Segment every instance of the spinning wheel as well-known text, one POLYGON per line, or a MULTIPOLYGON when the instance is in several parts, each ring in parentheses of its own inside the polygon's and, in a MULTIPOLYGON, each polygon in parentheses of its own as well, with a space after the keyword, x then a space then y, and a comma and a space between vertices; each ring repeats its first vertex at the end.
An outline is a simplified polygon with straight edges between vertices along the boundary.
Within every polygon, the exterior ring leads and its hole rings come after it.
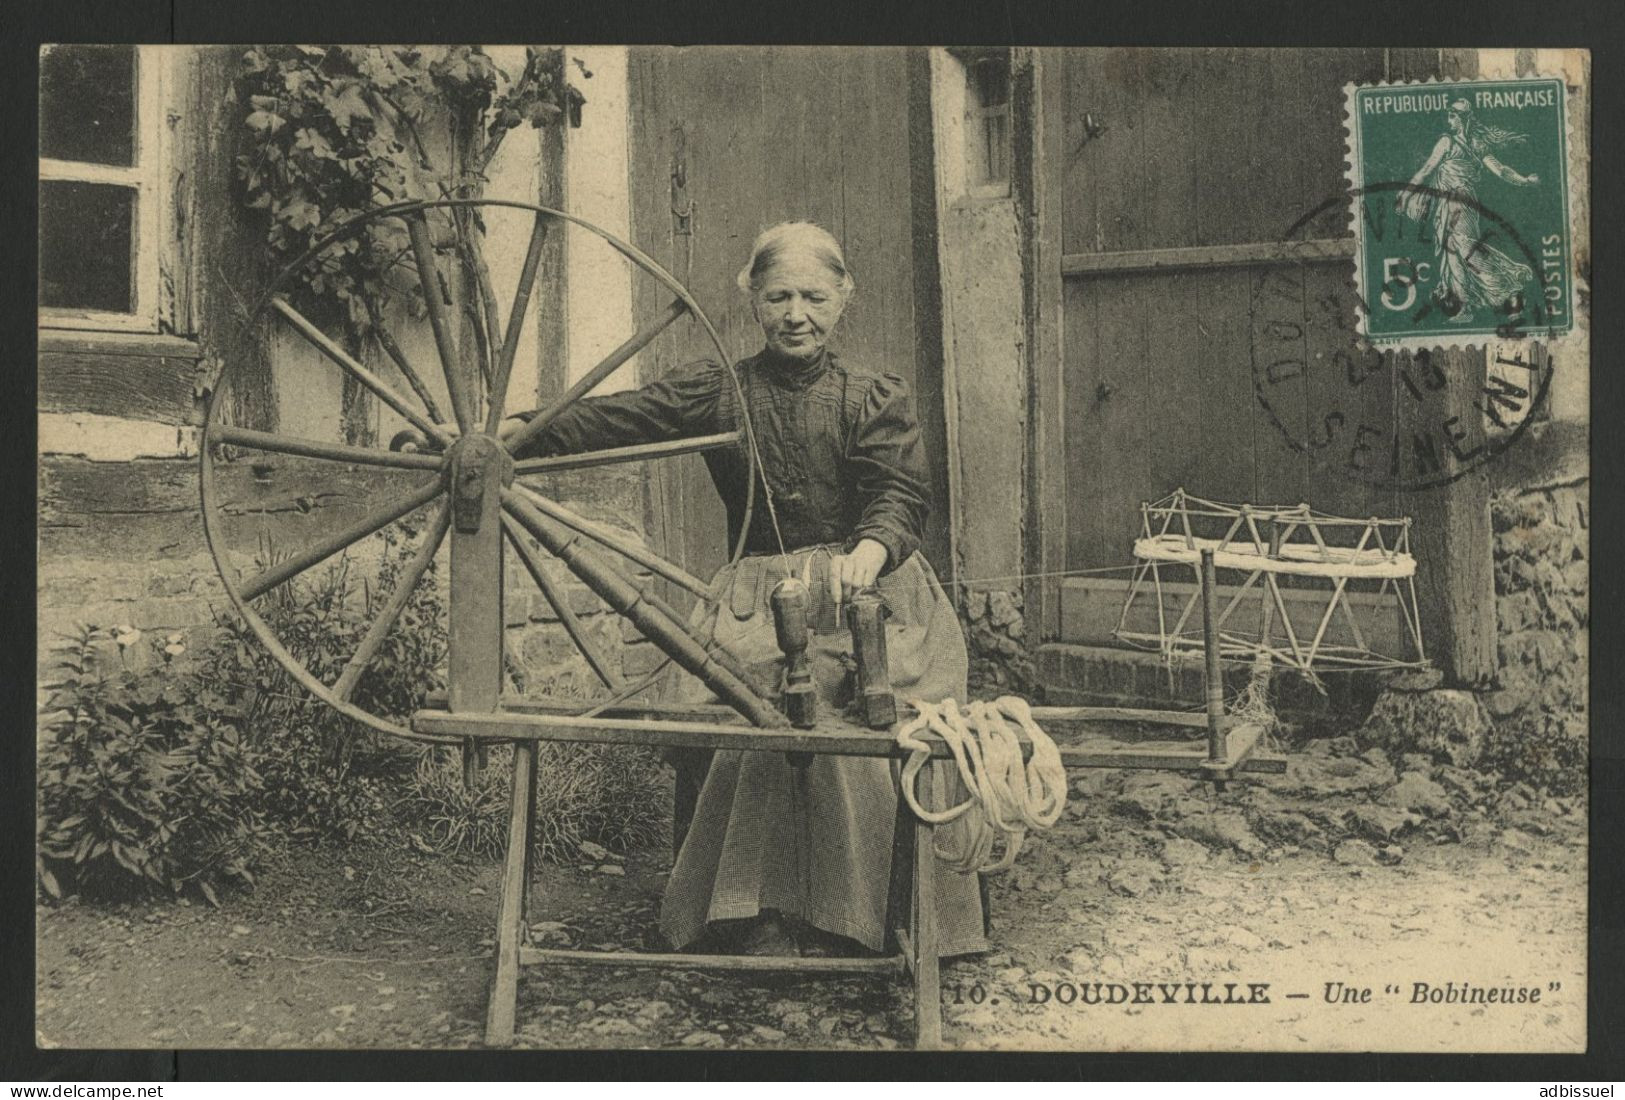
MULTIPOLYGON (((519 967, 539 963, 910 976, 913 985, 916 1046, 933 1048, 941 1039, 933 822, 899 805, 889 931, 898 951, 885 957, 796 959, 551 950, 526 944, 539 742, 591 742, 789 753, 792 765, 819 754, 890 759, 897 775, 906 752, 889 728, 901 720, 885 670, 885 629, 877 601, 853 600, 851 620, 866 724, 815 712, 806 688, 804 604, 774 596, 775 626, 787 673, 783 699, 764 700, 726 653, 712 651, 679 613, 617 563, 616 556, 707 601, 714 598, 707 584, 623 535, 602 527, 521 480, 531 476, 734 447, 745 458, 750 492, 757 482, 757 450, 743 399, 738 431, 554 457, 515 460, 523 445, 686 314, 702 328, 738 397, 741 387, 715 329, 688 292, 664 269, 629 244, 570 214, 524 203, 469 199, 395 204, 347 222, 278 277, 250 322, 284 325, 335 370, 375 396, 417 436, 411 451, 342 444, 231 424, 235 365, 226 366, 211 395, 200 449, 204 533, 228 596, 258 638, 303 688, 374 731, 423 742, 470 745, 499 741, 513 745, 513 777, 485 1039, 498 1046, 514 1038, 519 967), (548 233, 568 224, 594 235, 673 295, 669 306, 523 426, 502 430, 506 394, 548 233), (388 331, 378 337, 391 367, 369 368, 297 309, 283 294, 302 267, 386 220, 404 224, 433 339, 440 377, 425 377, 388 331), (401 475, 403 486, 339 531, 316 538, 279 563, 253 563, 234 535, 215 480, 229 448, 401 475), (422 542, 337 676, 327 683, 296 657, 253 605, 301 574, 378 532, 426 510, 430 516, 422 542), (358 706, 355 689, 405 611, 442 545, 449 541, 447 696, 401 723, 358 706), (607 699, 503 696, 505 542, 609 695, 607 699), (709 686, 720 704, 639 705, 630 698, 649 681, 628 685, 579 620, 547 569, 551 556, 676 665, 709 686), (500 209, 528 213, 534 221, 505 325, 477 244, 461 219, 500 209), (457 234, 465 278, 448 280, 437 263, 435 222, 457 234), (454 314, 452 290, 470 286, 471 308, 454 314)), ((1047 722, 1126 722, 1208 727, 1208 745, 1162 749, 1101 738, 1057 750, 1066 766, 1177 769, 1222 783, 1245 772, 1280 772, 1285 760, 1255 751, 1262 729, 1225 717, 1219 695, 1217 636, 1208 645, 1209 709, 1206 715, 1096 707, 1032 707, 1030 717, 1047 722)), ((1215 620, 1212 550, 1203 549, 1203 622, 1215 620)), ((932 768, 918 773, 917 803, 932 805, 932 768)), ((952 757, 940 740, 923 749, 939 760, 952 757)), ((732 555, 741 556, 753 498, 732 555)))
MULTIPOLYGON (((700 324, 737 393, 738 381, 714 327, 676 279, 635 247, 568 213, 527 204, 489 200, 447 200, 393 205, 350 221, 287 268, 268 291, 254 318, 285 324, 337 370, 368 390, 418 434, 420 450, 404 451, 346 445, 227 424, 236 378, 229 363, 211 395, 201 449, 202 506, 206 538, 228 596, 258 638, 300 684, 343 714, 380 732, 414 740, 449 741, 368 712, 352 700, 359 680, 386 640, 444 540, 450 535, 449 681, 451 709, 495 707, 503 670, 502 588, 503 540, 508 542, 588 665, 611 693, 629 687, 587 632, 545 568, 538 545, 567 566, 589 589, 753 723, 772 725, 783 719, 687 630, 683 617, 617 567, 606 550, 702 598, 710 598, 709 585, 622 535, 594 523, 519 479, 532 475, 674 456, 722 447, 741 447, 749 466, 748 491, 755 493, 755 450, 747 421, 740 432, 516 462, 512 454, 686 314, 700 324), (589 231, 672 294, 672 303, 522 427, 501 434, 510 375, 535 286, 546 236, 568 224, 589 231), (403 474, 403 491, 375 504, 361 519, 270 566, 245 575, 236 562, 216 489, 216 467, 223 444, 244 451, 313 458, 403 474), (439 378, 422 374, 387 332, 379 337, 399 380, 361 362, 291 304, 283 292, 302 269, 355 242, 367 228, 386 221, 404 225, 438 354, 439 378), (324 683, 284 645, 254 606, 258 599, 373 534, 426 509, 433 515, 418 552, 336 680, 324 683), (474 211, 504 208, 530 212, 535 221, 504 328, 487 278, 481 281, 477 348, 459 347, 452 287, 436 255, 433 219, 449 222, 474 211), (436 389, 453 412, 452 423, 444 420, 436 389)), ((477 238, 465 241, 482 272, 477 238)), ((733 556, 743 549, 743 528, 733 556)))

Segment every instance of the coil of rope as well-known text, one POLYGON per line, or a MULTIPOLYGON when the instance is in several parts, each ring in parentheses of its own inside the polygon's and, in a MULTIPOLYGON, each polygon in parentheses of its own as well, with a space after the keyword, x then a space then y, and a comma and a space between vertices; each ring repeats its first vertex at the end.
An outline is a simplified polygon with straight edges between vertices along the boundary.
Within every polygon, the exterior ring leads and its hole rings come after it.
POLYGON ((959 829, 939 831, 936 855, 961 873, 1002 871, 1013 865, 1028 829, 1050 828, 1061 815, 1067 795, 1067 777, 1055 742, 1034 722, 1028 704, 1020 698, 1005 695, 992 702, 970 702, 963 712, 952 698, 936 704, 914 699, 915 717, 897 729, 896 743, 912 752, 902 769, 900 786, 906 803, 921 820, 934 824, 960 823, 959 829), (929 736, 934 734, 948 746, 968 796, 961 804, 937 812, 920 805, 916 790, 918 773, 931 759, 929 736), (1013 719, 1026 734, 1032 746, 1031 758, 1023 761, 1021 740, 1005 719, 1013 719), (954 834, 952 849, 944 849, 943 833, 954 834), (992 852, 1002 839, 1003 854, 995 860, 992 852))

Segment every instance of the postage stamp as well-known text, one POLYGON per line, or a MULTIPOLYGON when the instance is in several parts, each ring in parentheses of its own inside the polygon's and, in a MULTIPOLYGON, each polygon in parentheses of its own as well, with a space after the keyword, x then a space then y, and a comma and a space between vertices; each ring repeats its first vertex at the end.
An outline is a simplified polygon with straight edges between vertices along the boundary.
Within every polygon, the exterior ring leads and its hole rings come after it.
POLYGON ((1420 348, 1482 345, 1488 341, 1557 340, 1573 329, 1566 87, 1559 77, 1347 86, 1348 155, 1356 246, 1355 282, 1359 332, 1375 346, 1420 348))

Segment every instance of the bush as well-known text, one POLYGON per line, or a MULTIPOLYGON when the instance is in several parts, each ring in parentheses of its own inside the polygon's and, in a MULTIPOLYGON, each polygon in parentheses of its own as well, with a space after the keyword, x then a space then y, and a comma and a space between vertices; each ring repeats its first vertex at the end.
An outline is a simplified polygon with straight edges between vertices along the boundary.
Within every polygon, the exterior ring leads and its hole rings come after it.
POLYGON ((492 753, 491 766, 481 770, 476 785, 471 789, 465 785, 459 752, 432 749, 423 754, 414 772, 409 793, 399 804, 409 811, 404 818, 414 824, 422 824, 427 843, 437 850, 495 857, 504 851, 509 797, 511 788, 509 750, 492 753))
POLYGON ((661 778, 662 762, 657 751, 641 746, 549 743, 539 745, 539 771, 536 824, 536 847, 541 857, 556 862, 579 858, 581 842, 595 842, 616 853, 658 842, 664 836, 671 808, 661 778))
MULTIPOLYGON (((262 803, 267 813, 297 838, 350 837, 377 820, 384 808, 384 779, 403 773, 405 757, 392 745, 382 746, 373 731, 335 711, 296 682, 235 614, 216 616, 223 638, 209 658, 210 674, 243 712, 245 731, 263 777, 262 803)), ((409 527, 404 538, 389 528, 377 535, 380 563, 376 584, 358 584, 348 555, 265 594, 256 609, 292 655, 323 683, 333 683, 398 584, 402 571, 417 549, 422 527, 409 527)), ((352 701, 363 710, 403 722, 431 691, 442 688, 446 638, 444 607, 432 563, 397 623, 357 683, 352 701)), ((265 569, 280 559, 274 547, 263 544, 257 565, 265 569)))
POLYGON ((261 783, 241 740, 237 712, 204 677, 173 664, 180 643, 171 640, 156 665, 138 673, 125 666, 109 674, 100 670, 96 649, 111 640, 121 655, 140 640, 136 631, 109 632, 85 626, 61 651, 41 728, 44 735, 39 750, 38 876, 46 893, 59 898, 65 886, 93 898, 138 896, 161 887, 179 894, 191 883, 212 903, 225 883, 253 883, 252 867, 264 840, 264 829, 252 805, 261 783))
MULTIPOLYGON (((655 751, 633 746, 543 743, 539 745, 539 770, 535 832, 536 851, 540 857, 556 863, 579 859, 583 842, 592 842, 619 853, 663 839, 670 807, 660 776, 661 761, 655 751)), ((425 823, 426 841, 438 850, 496 857, 504 850, 511 789, 511 749, 495 748, 473 791, 464 788, 460 759, 456 751, 432 750, 424 755, 401 806, 409 821, 425 823)))

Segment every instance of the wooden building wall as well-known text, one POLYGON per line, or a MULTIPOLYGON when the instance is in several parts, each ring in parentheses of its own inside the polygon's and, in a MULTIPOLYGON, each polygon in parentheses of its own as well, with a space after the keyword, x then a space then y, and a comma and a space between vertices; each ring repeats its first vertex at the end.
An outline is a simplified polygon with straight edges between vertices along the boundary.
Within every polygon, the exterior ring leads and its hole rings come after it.
MULTIPOLYGON (((1396 400, 1403 357, 1351 352, 1348 209, 1335 203, 1345 190, 1344 86, 1351 82, 1425 78, 1461 64, 1439 50, 1089 49, 1053 51, 1047 121, 1061 131, 1043 168, 1059 251, 1059 318, 1061 474, 1050 493, 1064 513, 1064 532, 1044 531, 1068 570, 1102 569, 1131 562, 1141 504, 1180 488, 1216 501, 1298 504, 1346 516, 1414 515, 1419 588, 1434 656, 1464 681, 1484 680, 1494 670, 1493 625, 1481 612, 1489 595, 1487 481, 1475 473, 1431 493, 1408 493, 1346 470, 1347 442, 1321 451, 1302 445, 1316 434, 1316 414, 1332 407, 1389 431, 1403 429, 1410 405, 1396 400), (1271 411, 1262 405, 1254 381, 1286 327, 1301 374, 1269 389, 1271 411), (1291 246, 1303 239, 1323 242, 1324 262, 1297 262, 1291 246), (1350 388, 1348 372, 1368 373, 1372 384, 1350 388), (1323 215, 1299 230, 1299 220, 1329 202, 1323 215), (1280 419, 1300 441, 1290 444, 1274 420, 1280 419)), ((1061 641, 1109 643, 1125 582, 1082 576, 1060 583, 1051 628, 1061 641)), ((1470 377, 1483 371, 1482 356, 1458 356, 1445 369, 1470 377)))
MULTIPOLYGON (((856 364, 899 374, 914 384, 934 470, 943 478, 940 360, 930 352, 941 340, 934 300, 935 236, 932 175, 925 87, 909 70, 924 61, 901 49, 636 47, 630 58, 633 240, 685 283, 717 326, 728 354, 737 359, 761 349, 761 334, 735 281, 758 231, 785 219, 809 219, 829 229, 842 243, 858 287, 831 345, 856 364)), ((654 518, 672 555, 713 566, 722 560, 722 512, 698 459, 687 459, 656 483, 654 518)), ((640 359, 644 378, 653 378, 687 359, 714 354, 695 325, 675 340, 664 340, 640 359)), ((636 287, 639 319, 651 316, 667 303, 650 280, 636 287)), ((926 548, 941 560, 946 544, 946 507, 933 513, 926 548)), ((946 501, 946 481, 936 486, 936 500, 946 501)))

